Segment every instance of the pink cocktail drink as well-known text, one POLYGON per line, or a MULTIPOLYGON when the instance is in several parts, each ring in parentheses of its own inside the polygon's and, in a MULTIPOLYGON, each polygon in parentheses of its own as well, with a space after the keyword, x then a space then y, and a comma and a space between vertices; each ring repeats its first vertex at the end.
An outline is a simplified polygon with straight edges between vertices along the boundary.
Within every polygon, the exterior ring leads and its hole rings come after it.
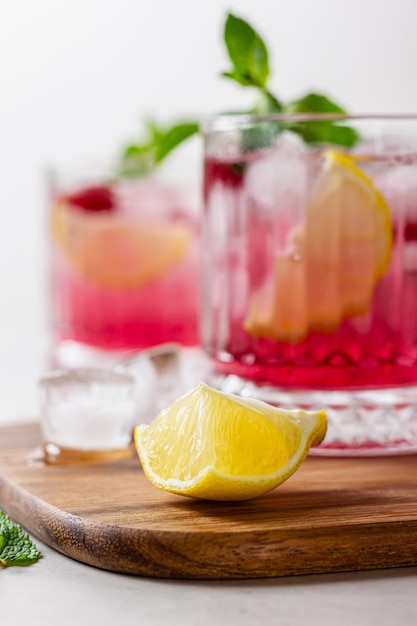
MULTIPOLYGON (((403 266, 397 256, 405 254, 404 246, 412 255, 417 249, 417 222, 405 222, 406 238, 395 246, 391 267, 376 286, 371 306, 365 315, 348 317, 330 334, 326 332, 311 332, 298 341, 270 339, 266 336, 253 336, 245 326, 249 304, 245 301, 240 308, 237 301, 243 294, 238 280, 244 281, 242 275, 247 272, 248 290, 254 290, 263 283, 269 264, 270 247, 265 245, 265 238, 273 234, 273 215, 262 216, 258 210, 247 217, 246 227, 251 236, 244 244, 238 230, 229 232, 229 248, 231 253, 224 271, 229 270, 229 298, 236 294, 236 300, 231 304, 224 344, 217 345, 219 365, 223 371, 236 373, 276 385, 313 388, 338 388, 390 386, 417 381, 417 324, 412 323, 413 318, 417 323, 417 285, 416 281, 417 261, 408 268, 403 266), (398 312, 404 308, 408 313, 408 324, 398 312), (237 250, 243 245, 243 258, 237 258, 237 250)), ((207 158, 206 163, 208 197, 213 189, 229 209, 228 219, 232 221, 235 216, 237 229, 241 218, 233 213, 245 192, 245 177, 243 172, 233 179, 229 172, 242 168, 243 156, 236 163, 207 158)), ((400 221, 401 206, 391 206, 400 221)), ((221 323, 222 311, 218 310, 214 312, 221 323)))
POLYGON ((53 196, 50 233, 51 247, 51 302, 53 331, 58 345, 68 341, 109 352, 134 350, 168 342, 175 342, 189 346, 197 343, 198 233, 198 208, 194 198, 183 188, 145 179, 131 180, 60 189, 53 196))
MULTIPOLYGON (((331 424, 356 407, 351 422, 363 423, 395 388, 407 393, 417 382, 417 123, 414 119, 415 137, 372 135, 367 120, 357 120, 359 142, 349 151, 341 146, 307 145, 293 133, 278 131, 261 148, 241 149, 260 127, 246 120, 240 125, 210 128, 206 134, 203 296, 202 344, 214 360, 219 377, 218 384, 280 404, 307 407, 325 403, 337 405, 337 417, 331 416, 328 443, 335 448, 369 448, 388 445, 384 438, 375 442, 370 421, 361 434, 335 434, 331 424)), ((388 413, 410 404, 401 393, 390 395, 388 413)), ((398 446, 411 438, 405 431, 395 434, 389 445, 398 446)), ((412 435, 417 440, 417 424, 412 435)))

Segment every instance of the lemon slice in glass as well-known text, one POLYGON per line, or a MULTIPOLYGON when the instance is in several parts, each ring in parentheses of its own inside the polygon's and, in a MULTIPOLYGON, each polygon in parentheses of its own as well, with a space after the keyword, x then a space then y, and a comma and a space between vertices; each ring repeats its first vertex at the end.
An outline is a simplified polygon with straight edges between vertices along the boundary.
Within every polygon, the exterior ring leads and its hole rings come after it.
POLYGON ((298 235, 289 234, 287 251, 276 255, 272 277, 251 297, 245 328, 252 336, 296 343, 303 340, 309 332, 334 332, 345 318, 365 313, 370 309, 376 283, 386 272, 390 262, 392 247, 392 227, 389 208, 383 196, 375 187, 372 180, 356 165, 354 158, 333 150, 325 152, 323 167, 307 202, 305 221, 296 230, 298 235))
POLYGON ((244 500, 259 496, 273 489, 290 477, 305 459, 311 446, 319 444, 324 438, 327 426, 326 413, 321 411, 283 410, 254 399, 243 398, 215 390, 201 382, 193 389, 159 414, 150 425, 138 425, 134 434, 136 448, 146 475, 154 485, 169 492, 191 497, 215 500, 244 500))
POLYGON ((352 157, 333 150, 325 154, 324 166, 308 204, 304 236, 303 254, 305 263, 309 330, 335 330, 345 317, 366 313, 371 305, 375 284, 388 268, 392 246, 392 230, 389 209, 382 195, 375 187, 372 181, 355 163, 352 157))
POLYGON ((72 210, 63 204, 55 206, 52 225, 53 236, 60 246, 69 265, 80 277, 90 284, 109 289, 133 289, 144 285, 160 277, 185 257, 189 250, 192 239, 192 228, 183 222, 141 222, 107 214, 90 214, 72 210))

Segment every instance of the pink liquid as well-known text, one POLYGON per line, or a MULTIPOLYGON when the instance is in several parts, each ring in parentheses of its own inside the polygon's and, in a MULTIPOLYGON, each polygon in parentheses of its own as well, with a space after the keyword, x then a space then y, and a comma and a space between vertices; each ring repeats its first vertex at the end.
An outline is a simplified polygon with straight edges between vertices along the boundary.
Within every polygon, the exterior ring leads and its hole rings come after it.
POLYGON ((197 271, 198 266, 195 253, 178 267, 169 272, 161 278, 137 290, 106 290, 87 283, 81 279, 57 257, 55 258, 52 281, 52 286, 55 302, 55 326, 60 340, 72 340, 103 349, 137 349, 172 341, 187 345, 195 345, 197 341, 197 318, 196 311, 198 278, 197 271))
POLYGON ((138 201, 135 189, 124 196, 122 210, 134 224, 138 219, 137 214, 165 221, 168 226, 178 219, 183 223, 189 223, 189 228, 195 233, 185 256, 174 262, 157 277, 133 287, 125 288, 98 284, 82 275, 68 260, 59 242, 52 240, 50 267, 50 287, 52 326, 57 341, 70 340, 105 350, 128 350, 144 348, 167 342, 177 342, 183 345, 194 345, 198 342, 197 323, 197 314, 199 275, 199 266, 197 250, 197 227, 194 221, 165 189, 154 192, 152 187, 146 186, 142 191, 138 201))
MULTIPOLYGON (((209 271, 214 283, 205 292, 203 339, 205 350, 216 359, 218 370, 225 374, 235 374, 258 383, 290 388, 341 389, 384 387, 415 383, 417 379, 417 199, 405 197, 404 190, 386 189, 386 196, 393 217, 394 233, 394 248, 389 269, 376 286, 371 308, 366 314, 345 319, 336 331, 331 333, 310 333, 304 340, 292 343, 252 337, 243 329, 248 307, 246 289, 253 290, 261 283, 267 270, 273 228, 279 237, 278 215, 265 217, 260 213, 247 213, 246 167, 243 157, 237 163, 208 158, 205 165, 205 190, 206 212, 214 211, 217 203, 217 217, 224 213, 228 240, 222 249, 213 248, 209 271)), ((206 226, 212 222, 206 214, 206 226)), ((210 237, 217 237, 212 231, 210 237)))

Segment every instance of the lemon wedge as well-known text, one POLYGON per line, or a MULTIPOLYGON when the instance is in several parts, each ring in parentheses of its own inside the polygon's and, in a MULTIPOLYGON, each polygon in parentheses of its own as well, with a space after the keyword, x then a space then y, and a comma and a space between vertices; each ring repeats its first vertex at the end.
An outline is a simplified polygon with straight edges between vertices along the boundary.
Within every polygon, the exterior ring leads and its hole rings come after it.
POLYGON ((190 227, 183 222, 173 223, 139 222, 119 216, 104 214, 91 214, 73 210, 62 203, 55 207, 52 219, 52 230, 54 238, 60 246, 68 263, 79 276, 90 284, 109 289, 133 289, 144 285, 158 278, 186 256, 192 241, 192 232, 190 227))
POLYGON ((304 241, 304 252, 306 276, 309 330, 335 330, 345 317, 366 313, 371 305, 375 284, 385 272, 389 264, 392 246, 392 230, 389 209, 382 195, 375 187, 371 179, 356 165, 351 157, 333 150, 326 153, 323 170, 308 205, 304 241))
POLYGON ((375 285, 388 269, 392 248, 392 227, 389 208, 383 196, 375 187, 372 180, 359 168, 352 157, 333 150, 325 152, 323 166, 315 186, 308 199, 304 223, 288 235, 288 245, 286 251, 276 255, 272 277, 252 296, 245 328, 252 336, 296 343, 303 340, 310 332, 335 332, 345 318, 366 313, 371 307, 375 285))
POLYGON ((287 410, 276 408, 258 400, 245 398, 217 391, 202 382, 159 414, 150 425, 143 424, 136 427, 134 433, 135 444, 145 474, 155 486, 172 493, 198 498, 216 500, 245 500, 259 496, 273 489, 290 477, 305 459, 311 446, 319 444, 325 436, 327 423, 325 411, 287 410))

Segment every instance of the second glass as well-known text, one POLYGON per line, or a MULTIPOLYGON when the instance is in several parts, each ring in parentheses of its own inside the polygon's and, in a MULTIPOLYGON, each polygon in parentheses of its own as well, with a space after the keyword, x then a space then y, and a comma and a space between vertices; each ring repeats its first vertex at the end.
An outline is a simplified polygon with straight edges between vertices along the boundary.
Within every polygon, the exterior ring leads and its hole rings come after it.
POLYGON ((329 420, 328 434, 319 452, 342 454, 372 454, 417 451, 417 117, 271 116, 267 117, 232 116, 214 117, 205 123, 205 180, 204 184, 202 341, 205 349, 216 364, 216 386, 288 407, 326 408, 329 420))
POLYGON ((100 171, 96 173, 85 169, 75 175, 55 176, 52 181, 50 224, 50 296, 51 320, 56 365, 63 367, 101 364, 104 360, 91 360, 91 354, 114 356, 131 350, 145 348, 167 342, 177 342, 188 347, 197 343, 197 291, 199 280, 198 246, 199 210, 198 194, 185 185, 163 181, 152 175, 130 180, 118 180, 100 171))

